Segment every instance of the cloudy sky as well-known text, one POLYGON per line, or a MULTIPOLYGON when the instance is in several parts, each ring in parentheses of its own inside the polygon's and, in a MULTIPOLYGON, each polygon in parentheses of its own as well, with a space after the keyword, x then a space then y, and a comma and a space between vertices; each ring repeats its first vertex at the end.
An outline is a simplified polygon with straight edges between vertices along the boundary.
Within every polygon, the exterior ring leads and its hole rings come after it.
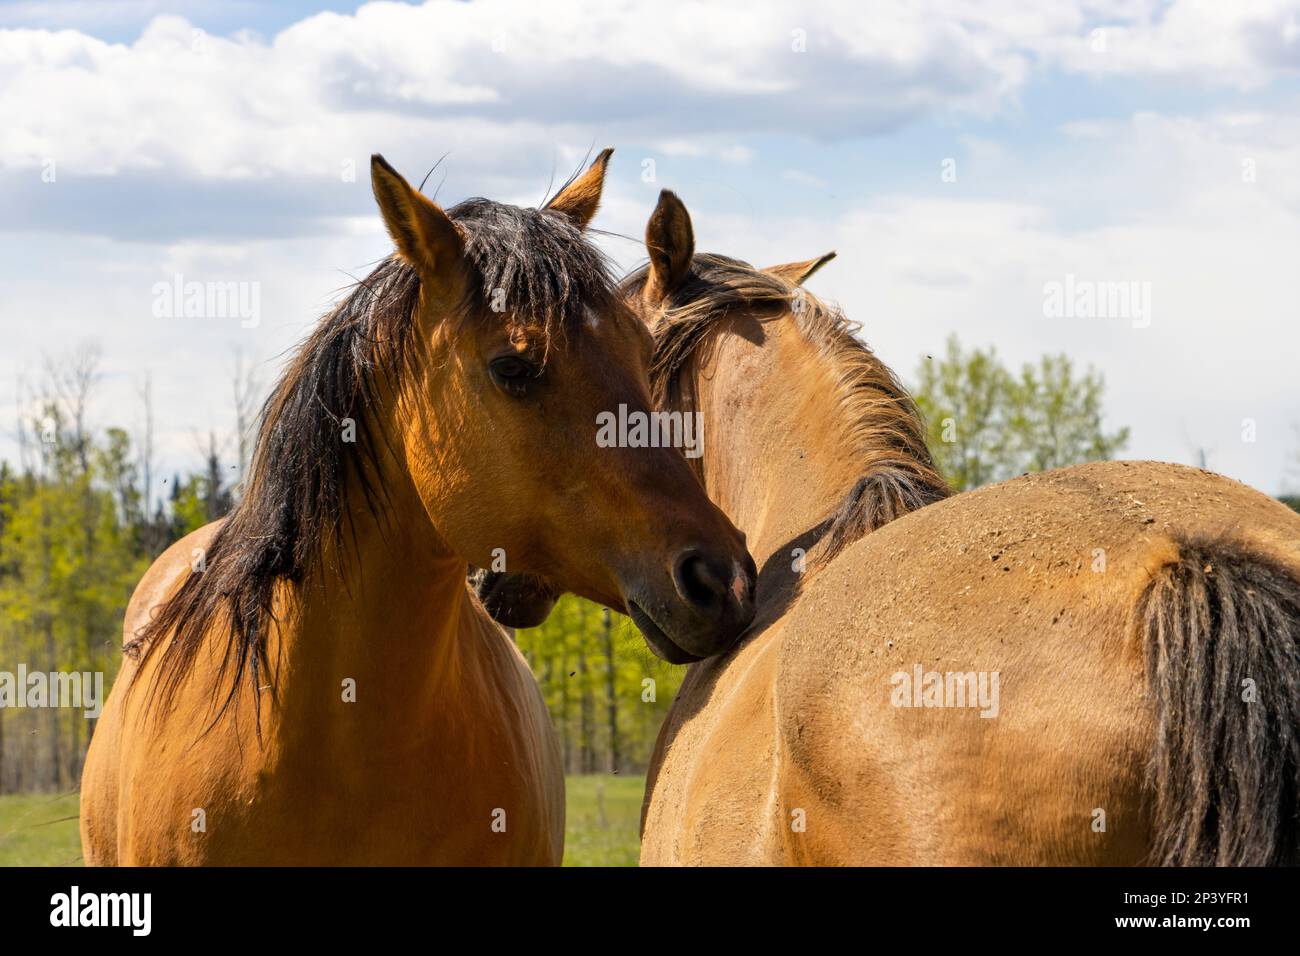
POLYGON ((104 353, 94 423, 139 426, 138 382, 152 375, 161 453, 170 469, 199 466, 199 434, 232 431, 231 374, 237 351, 256 359, 267 379, 337 292, 389 249, 369 194, 367 157, 378 150, 416 182, 442 157, 429 186, 445 204, 473 194, 533 205, 596 148, 617 147, 600 219, 610 253, 628 267, 644 257, 638 238, 660 188, 674 188, 693 211, 699 248, 767 264, 838 250, 840 257, 811 283, 862 325, 864 339, 906 377, 953 332, 967 345, 993 346, 1013 365, 1059 350, 1105 373, 1110 424, 1133 427, 1126 456, 1193 462, 1203 450, 1210 467, 1276 494, 1300 483, 1300 0, 1126 2, 1072 0, 669 3, 616 0, 337 3, 0 1, 0 457, 15 457, 18 384, 36 378, 44 357, 93 341, 104 353), (178 279, 256 288, 258 321, 159 315, 157 289, 178 279), (1045 316, 1045 288, 1074 283, 1137 283, 1150 294, 1150 315, 1045 316))

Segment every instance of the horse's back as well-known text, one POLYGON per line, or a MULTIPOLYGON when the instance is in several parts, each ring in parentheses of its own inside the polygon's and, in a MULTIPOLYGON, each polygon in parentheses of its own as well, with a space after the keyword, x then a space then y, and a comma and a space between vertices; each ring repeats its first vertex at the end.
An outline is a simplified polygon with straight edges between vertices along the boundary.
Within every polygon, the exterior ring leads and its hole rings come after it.
MULTIPOLYGON (((143 704, 148 688, 141 688, 139 693, 128 693, 137 665, 133 659, 124 659, 89 746, 82 774, 80 816, 83 856, 86 865, 114 865, 131 861, 121 860, 119 836, 123 798, 121 766, 123 755, 123 727, 129 718, 134 722, 136 709, 143 704)), ((153 609, 166 601, 186 574, 191 573, 196 559, 195 552, 205 550, 222 522, 216 521, 198 529, 174 543, 157 558, 138 582, 126 609, 123 630, 124 644, 133 640, 148 623, 153 609)))
POLYGON ((1200 553, 1250 551, 1300 577, 1300 515, 1247 486, 1194 468, 1147 462, 1108 462, 1037 474, 956 496, 904 517, 863 538, 810 581, 800 600, 782 621, 775 697, 785 763, 782 769, 784 803, 808 807, 808 835, 788 837, 791 856, 823 861, 897 863, 1136 863, 1146 857, 1148 829, 1137 818, 1151 746, 1152 724, 1142 636, 1134 611, 1154 576, 1193 542, 1200 553))

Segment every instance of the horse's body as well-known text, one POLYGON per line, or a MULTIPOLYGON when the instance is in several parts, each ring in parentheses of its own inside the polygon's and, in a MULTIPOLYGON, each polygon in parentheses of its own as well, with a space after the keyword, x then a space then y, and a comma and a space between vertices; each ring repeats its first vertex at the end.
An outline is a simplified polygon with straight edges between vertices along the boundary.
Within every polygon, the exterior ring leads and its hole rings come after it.
MULTIPOLYGON (((396 528, 386 541, 360 542, 347 574, 351 587, 331 587, 310 604, 296 626, 279 631, 279 658, 290 666, 277 675, 277 706, 263 709, 262 745, 253 731, 252 691, 242 689, 233 734, 224 722, 200 738, 213 719, 212 688, 200 679, 182 685, 161 729, 138 704, 143 694, 125 695, 138 664, 129 657, 97 727, 83 787, 83 842, 86 863, 127 865, 404 864, 438 863, 559 865, 563 851, 564 791, 560 752, 537 683, 515 646, 464 587, 464 563, 457 557, 428 554, 416 535, 396 528), (355 680, 355 701, 345 700, 344 680, 355 680)), ((193 550, 207 546, 218 525, 211 524, 175 544, 158 559, 137 588, 127 613, 126 634, 134 635, 191 569, 193 550)), ((208 678, 220 669, 219 645, 211 642, 200 672, 208 678)), ((159 655, 143 663, 142 683, 156 679, 159 655)))
POLYGON ((820 262, 780 267, 767 276, 718 257, 693 258, 686 210, 669 194, 647 231, 652 265, 629 285, 660 338, 659 386, 666 407, 701 410, 707 442, 699 465, 709 494, 747 535, 761 566, 755 625, 730 653, 691 666, 657 742, 643 811, 642 864, 1083 864, 1296 862, 1300 776, 1300 515, 1242 484, 1192 468, 1145 462, 1097 463, 1026 477, 947 499, 928 479, 931 464, 905 421, 915 412, 885 370, 872 377, 861 365, 877 362, 812 301, 772 281, 801 282, 820 262), (974 677, 947 679, 936 696, 930 672, 974 677))
POLYGON ((647 333, 616 293, 603 260, 581 235, 598 202, 607 153, 540 211, 471 200, 444 213, 376 157, 372 171, 376 196, 398 250, 315 329, 267 402, 246 492, 231 515, 175 544, 145 573, 125 615, 126 658, 89 748, 82 783, 82 842, 88 864, 557 864, 563 851, 564 785, 558 745, 536 682, 516 649, 466 587, 465 566, 507 563, 546 594, 569 589, 616 608, 636 608, 653 648, 676 659, 697 659, 726 647, 752 617, 752 565, 741 538, 706 496, 674 449, 599 449, 595 441, 597 414, 620 405, 648 409, 647 333))
MULTIPOLYGON (((643 864, 1138 864, 1149 861, 1156 840, 1145 775, 1156 745, 1155 694, 1146 676, 1152 638, 1135 612, 1152 581, 1178 562, 1210 560, 1226 575, 1243 569, 1243 559, 1300 573, 1300 517, 1264 495, 1206 472, 1146 461, 1085 465, 1023 478, 944 500, 896 520, 861 539, 813 576, 782 617, 724 656, 692 666, 662 731, 651 772, 643 830, 643 864), (982 718, 977 698, 962 709, 895 706, 896 674, 912 676, 918 663, 925 672, 999 674, 997 716, 982 718), (1215 544, 1185 552, 1180 544, 1195 537, 1215 544)), ((1242 687, 1220 675, 1227 702, 1240 702, 1242 687)), ((1258 760, 1279 743, 1258 738, 1258 760)), ((1173 772, 1193 775, 1198 768, 1184 762, 1173 772)))

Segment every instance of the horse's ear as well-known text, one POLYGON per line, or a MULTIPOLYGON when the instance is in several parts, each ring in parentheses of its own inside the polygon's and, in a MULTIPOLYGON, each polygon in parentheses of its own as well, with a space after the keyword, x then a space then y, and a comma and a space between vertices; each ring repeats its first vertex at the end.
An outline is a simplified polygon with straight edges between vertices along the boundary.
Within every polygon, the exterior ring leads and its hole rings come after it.
POLYGON ((644 294, 647 301, 657 306, 682 283, 690 272, 694 249, 693 229, 689 213, 680 199, 671 190, 663 190, 647 225, 646 244, 650 260, 644 294))
POLYGON ((546 205, 546 209, 566 215, 580 228, 585 228, 595 216, 600 202, 606 170, 613 148, 606 148, 596 158, 587 170, 572 181, 546 205))
POLYGON ((394 242, 400 256, 427 278, 449 285, 463 265, 464 243, 460 232, 440 207, 411 186, 380 154, 373 154, 371 163, 372 187, 386 227, 394 242))
POLYGON ((822 256, 804 261, 787 263, 766 268, 764 272, 782 279, 795 286, 800 286, 824 265, 836 257, 836 251, 830 251, 822 256))

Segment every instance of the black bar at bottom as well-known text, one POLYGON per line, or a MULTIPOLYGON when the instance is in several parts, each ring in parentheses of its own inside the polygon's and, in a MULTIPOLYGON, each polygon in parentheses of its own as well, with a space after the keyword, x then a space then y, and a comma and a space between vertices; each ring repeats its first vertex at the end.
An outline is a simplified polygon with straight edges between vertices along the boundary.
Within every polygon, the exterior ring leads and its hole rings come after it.
POLYGON ((461 931, 479 934, 486 941, 508 931, 541 941, 559 933, 579 944, 650 934, 647 945, 670 945, 688 925, 727 937, 764 935, 803 926, 818 933, 846 931, 865 945, 875 931, 902 934, 898 942, 977 942, 985 932, 1000 940, 1090 937, 1181 940, 1195 934, 1224 945, 1296 927, 1295 873, 1285 870, 1039 869, 657 870, 580 870, 282 869, 142 870, 0 869, 0 930, 7 943, 34 936, 56 943, 60 937, 147 938, 210 945, 248 943, 408 939, 447 943, 461 931))

